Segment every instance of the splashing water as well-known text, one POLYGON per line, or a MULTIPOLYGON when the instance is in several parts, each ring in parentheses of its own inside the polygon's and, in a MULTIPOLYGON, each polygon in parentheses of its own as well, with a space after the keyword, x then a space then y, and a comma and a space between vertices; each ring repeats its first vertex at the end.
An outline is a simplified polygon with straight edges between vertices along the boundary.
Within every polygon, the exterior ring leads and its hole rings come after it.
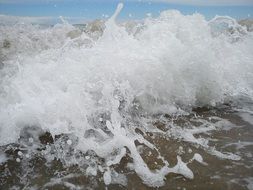
MULTIPOLYGON (((85 32, 67 23, 45 28, 28 24, 0 25, 0 41, 2 45, 0 55, 0 164, 12 159, 29 169, 28 163, 37 157, 45 158, 45 163, 49 164, 58 159, 63 166, 69 167, 77 165, 82 174, 89 176, 102 176, 105 185, 116 183, 127 185, 126 173, 133 170, 146 185, 153 187, 164 186, 165 177, 172 173, 178 174, 190 179, 194 179, 194 172, 187 166, 195 160, 206 167, 207 163, 198 152, 237 162, 242 159, 238 152, 218 151, 212 143, 213 132, 233 130, 236 126, 228 120, 213 116, 201 118, 195 115, 194 109, 200 107, 218 108, 224 104, 241 109, 246 100, 252 104, 253 91, 253 35, 230 17, 217 17, 208 22, 199 14, 185 16, 177 11, 165 11, 157 18, 149 17, 142 22, 117 24, 116 19, 124 4, 119 4, 113 16, 106 22, 91 23, 90 30, 85 32), (180 146, 172 164, 155 142, 156 138, 184 142, 197 149, 188 160, 182 159, 185 149, 180 146), (145 150, 160 163, 154 168, 145 157, 145 150), (127 162, 125 170, 117 171, 117 165, 127 162), (188 122, 181 121, 188 117, 188 122), (11 157, 11 151, 15 151, 11 157)), ((58 183, 52 179, 43 186, 48 187, 58 183)), ((72 187, 70 183, 64 182, 66 187, 78 189, 78 186, 72 187)))

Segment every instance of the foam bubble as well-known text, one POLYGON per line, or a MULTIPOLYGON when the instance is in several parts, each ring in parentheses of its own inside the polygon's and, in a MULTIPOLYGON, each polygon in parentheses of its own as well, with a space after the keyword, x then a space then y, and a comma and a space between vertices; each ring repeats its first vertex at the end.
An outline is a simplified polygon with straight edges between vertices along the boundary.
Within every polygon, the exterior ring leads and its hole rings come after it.
POLYGON ((17 163, 21 162, 20 158, 16 158, 16 162, 19 162, 17 163))
POLYGON ((67 144, 70 145, 72 144, 72 141, 71 140, 67 140, 67 144))
POLYGON ((111 183, 111 172, 110 171, 106 171, 103 176, 104 180, 104 182, 107 186, 108 185, 111 183))

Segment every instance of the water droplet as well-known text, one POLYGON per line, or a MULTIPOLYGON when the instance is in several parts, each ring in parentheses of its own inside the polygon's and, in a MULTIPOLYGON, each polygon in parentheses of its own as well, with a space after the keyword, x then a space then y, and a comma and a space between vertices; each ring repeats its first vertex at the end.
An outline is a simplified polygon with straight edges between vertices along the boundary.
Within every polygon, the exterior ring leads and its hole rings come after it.
POLYGON ((89 160, 90 158, 90 156, 85 156, 85 159, 89 160))
POLYGON ((71 140, 67 140, 67 144, 70 145, 72 144, 72 141, 71 140))
POLYGON ((24 154, 20 151, 18 151, 18 155, 21 156, 24 154))
POLYGON ((32 143, 34 142, 33 138, 29 138, 29 142, 32 143))

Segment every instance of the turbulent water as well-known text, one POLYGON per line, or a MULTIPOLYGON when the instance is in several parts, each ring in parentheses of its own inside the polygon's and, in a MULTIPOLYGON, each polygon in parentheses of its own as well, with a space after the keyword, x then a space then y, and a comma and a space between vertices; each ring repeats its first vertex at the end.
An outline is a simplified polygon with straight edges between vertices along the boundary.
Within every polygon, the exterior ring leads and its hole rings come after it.
POLYGON ((0 185, 3 189, 98 189, 107 187, 116 188, 143 189, 157 187, 168 189, 253 189, 253 99, 253 34, 230 17, 216 17, 209 21, 199 14, 185 16, 174 10, 163 11, 158 18, 149 17, 142 21, 129 21, 117 24, 116 19, 124 5, 119 4, 113 16, 106 21, 95 21, 82 27, 73 26, 65 22, 48 27, 19 22, 10 24, 2 22, 0 26, 0 185))

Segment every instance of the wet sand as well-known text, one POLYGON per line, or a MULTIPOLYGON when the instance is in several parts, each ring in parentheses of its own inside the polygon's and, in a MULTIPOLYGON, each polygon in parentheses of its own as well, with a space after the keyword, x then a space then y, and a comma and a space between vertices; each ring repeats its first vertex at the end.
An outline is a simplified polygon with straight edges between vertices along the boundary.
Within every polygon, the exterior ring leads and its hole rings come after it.
MULTIPOLYGON (((227 120, 236 126, 223 130, 214 130, 207 134, 197 134, 196 137, 204 137, 209 139, 209 146, 214 147, 221 152, 230 152, 240 156, 241 160, 236 160, 222 159, 212 154, 206 149, 196 144, 187 142, 182 139, 167 136, 160 133, 150 133, 139 130, 137 132, 142 134, 145 138, 156 146, 162 156, 173 166, 177 163, 177 155, 181 155, 183 162, 188 162, 193 157, 194 153, 199 153, 203 158, 204 164, 194 160, 187 165, 194 172, 194 179, 188 179, 176 174, 170 174, 166 176, 165 185, 156 189, 201 190, 243 190, 252 189, 253 177, 253 125, 243 120, 239 115, 239 113, 228 108, 216 109, 206 109, 200 108, 195 110, 195 113, 188 116, 183 116, 176 119, 169 116, 165 116, 162 121, 158 119, 154 120, 154 126, 165 132, 169 130, 170 125, 167 124, 173 120, 174 124, 184 127, 189 124, 198 126, 197 119, 203 119, 212 122, 209 118, 214 117, 222 118, 227 120)), ((132 158, 128 155, 123 158, 120 163, 114 166, 115 171, 126 174, 127 184, 123 180, 121 185, 117 184, 112 184, 105 186, 102 173, 98 171, 97 176, 85 176, 85 169, 74 165, 70 166, 65 166, 58 160, 54 159, 51 163, 47 163, 45 159, 41 156, 35 156, 30 159, 22 159, 18 162, 17 158, 20 158, 19 151, 23 148, 18 144, 13 144, 0 148, 10 159, 0 165, 0 189, 66 189, 134 189, 138 190, 151 189, 155 189, 144 184, 140 178, 134 171, 129 169, 128 165, 132 162, 132 158)), ((136 142, 142 157, 150 169, 160 169, 163 165, 162 159, 157 158, 158 152, 136 142)), ((52 144, 59 138, 64 138, 64 135, 53 138, 49 133, 46 133, 39 138, 42 145, 48 145, 52 144)), ((105 161, 97 157, 92 152, 79 155, 85 159, 87 155, 97 163, 102 163, 105 161)))

